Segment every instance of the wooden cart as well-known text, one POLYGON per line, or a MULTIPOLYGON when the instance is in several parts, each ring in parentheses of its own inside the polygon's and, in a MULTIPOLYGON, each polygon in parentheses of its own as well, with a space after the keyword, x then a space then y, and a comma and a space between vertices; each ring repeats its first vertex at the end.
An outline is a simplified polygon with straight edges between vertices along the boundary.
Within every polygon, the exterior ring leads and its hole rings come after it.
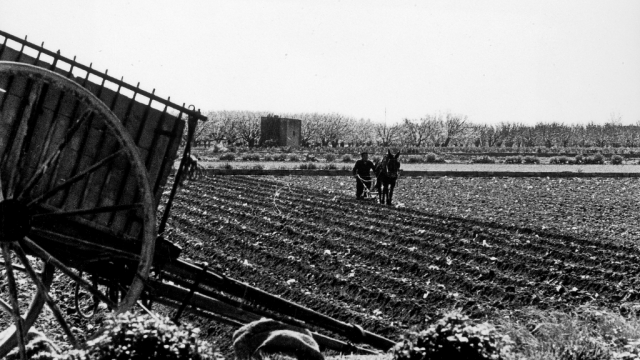
MULTIPOLYGON (((267 316, 300 327, 315 326, 385 351, 393 345, 392 341, 366 331, 358 326, 339 321, 179 258, 180 249, 164 239, 162 235, 189 156, 191 139, 198 121, 207 119, 193 108, 178 105, 108 75, 29 42, 0 31, 4 41, 0 48, 0 244, 2 251, 3 290, 0 295, 3 328, 0 358, 17 345, 24 359, 24 335, 36 320, 46 303, 73 345, 80 346, 49 290, 55 271, 63 272, 81 288, 116 312, 124 312, 144 299, 176 307, 176 321, 187 307, 197 314, 236 326, 267 316), (181 141, 185 144, 182 160, 161 217, 156 214, 181 141), (27 304, 22 293, 30 286, 37 290, 27 304), (19 50, 7 45, 9 40, 18 45, 19 50), (78 70, 87 75, 77 78, 78 70)), ((320 346, 348 352, 371 352, 342 341, 313 333, 320 346)))

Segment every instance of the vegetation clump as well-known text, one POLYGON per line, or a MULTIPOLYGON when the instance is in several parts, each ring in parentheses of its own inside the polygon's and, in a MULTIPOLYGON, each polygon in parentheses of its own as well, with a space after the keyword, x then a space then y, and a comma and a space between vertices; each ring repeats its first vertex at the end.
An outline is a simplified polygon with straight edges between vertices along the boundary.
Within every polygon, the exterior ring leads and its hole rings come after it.
POLYGON ((510 156, 505 159, 505 163, 510 164, 520 164, 524 161, 523 160, 522 156, 518 156, 510 156))
POLYGON ((345 154, 342 158, 342 162, 348 163, 353 162, 353 160, 350 154, 345 154))
POLYGON ((220 161, 234 161, 235 159, 235 155, 231 153, 227 153, 220 156, 220 161))
POLYGON ((483 156, 472 159, 472 163, 483 164, 493 164, 495 163, 495 159, 485 155, 486 156, 483 156))
POLYGON ((588 156, 584 158, 584 164, 604 164, 604 157, 601 153, 597 153, 592 156, 588 156))
POLYGON ((612 155, 611 158, 611 164, 615 165, 619 165, 623 163, 624 158, 620 155, 612 155))
POLYGON ((193 360, 205 360, 222 358, 221 354, 215 351, 209 343, 199 339, 199 329, 195 328, 190 325, 178 326, 171 322, 169 318, 158 319, 148 316, 140 316, 129 313, 125 313, 105 321, 105 326, 102 333, 96 338, 87 343, 87 348, 82 350, 71 350, 59 356, 55 355, 43 359, 74 360, 148 360, 155 359, 178 360, 188 359, 193 360))
POLYGON ((311 162, 307 163, 304 163, 299 165, 299 169, 304 170, 314 170, 318 168, 316 164, 311 162))
POLYGON ((336 157, 334 154, 329 153, 325 155, 325 158, 326 162, 331 162, 335 161, 336 157))
POLYGON ((242 156, 242 160, 245 161, 252 161, 259 162, 260 160, 260 156, 257 154, 246 154, 242 156))
POLYGON ((503 354, 510 353, 511 341, 508 336, 499 334, 495 328, 487 323, 473 324, 466 316, 456 313, 450 313, 430 326, 425 330, 418 332, 410 332, 405 339, 393 348, 393 355, 395 360, 424 360, 457 359, 479 360, 494 359, 504 359, 503 354))

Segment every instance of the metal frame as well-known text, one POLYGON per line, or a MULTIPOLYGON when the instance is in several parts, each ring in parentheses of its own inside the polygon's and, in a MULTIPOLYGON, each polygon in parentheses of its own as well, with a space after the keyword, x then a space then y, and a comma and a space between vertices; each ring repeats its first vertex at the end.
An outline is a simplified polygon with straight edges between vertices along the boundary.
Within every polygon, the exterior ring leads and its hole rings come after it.
POLYGON ((116 84, 119 88, 125 88, 134 92, 134 96, 132 100, 135 100, 135 95, 139 94, 148 98, 152 101, 158 102, 182 113, 193 116, 200 120, 205 121, 207 120, 206 116, 202 115, 199 110, 190 109, 172 102, 168 99, 166 100, 155 95, 155 89, 150 93, 139 88, 139 83, 136 87, 108 75, 108 70, 103 73, 94 69, 90 66, 86 66, 75 61, 75 57, 71 59, 61 55, 59 49, 56 53, 28 41, 26 36, 22 39, 0 30, 0 36, 5 38, 0 52, 0 56, 7 45, 7 40, 11 40, 21 44, 20 55, 24 52, 25 46, 33 49, 38 52, 38 60, 41 54, 45 54, 53 57, 52 69, 57 66, 58 62, 65 62, 71 66, 70 75, 74 68, 82 69, 87 72, 87 78, 89 73, 103 79, 102 84, 106 81, 116 84))

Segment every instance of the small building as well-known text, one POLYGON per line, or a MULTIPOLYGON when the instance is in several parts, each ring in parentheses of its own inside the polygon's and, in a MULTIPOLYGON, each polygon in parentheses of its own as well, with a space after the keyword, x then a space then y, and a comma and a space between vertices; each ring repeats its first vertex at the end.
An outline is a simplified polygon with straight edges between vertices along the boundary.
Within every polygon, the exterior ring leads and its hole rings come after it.
POLYGON ((286 146, 299 147, 301 143, 301 120, 296 119, 282 118, 269 115, 265 117, 261 117, 261 137, 259 142, 260 146, 286 146))

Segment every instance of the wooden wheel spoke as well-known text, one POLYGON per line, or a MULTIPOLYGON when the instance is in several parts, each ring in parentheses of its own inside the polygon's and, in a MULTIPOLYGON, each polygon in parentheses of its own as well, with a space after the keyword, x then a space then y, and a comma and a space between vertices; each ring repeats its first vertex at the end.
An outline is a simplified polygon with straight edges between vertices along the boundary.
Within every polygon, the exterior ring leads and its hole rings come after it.
POLYGON ((13 315, 13 310, 9 304, 4 301, 5 300, 0 299, 0 308, 2 308, 2 310, 8 314, 13 315))
POLYGON ((68 179, 63 183, 57 186, 29 202, 26 207, 30 207, 38 203, 43 202, 50 198, 59 192, 64 190, 68 188, 74 184, 97 170, 101 167, 106 165, 113 160, 119 156, 125 153, 124 149, 110 155, 106 157, 90 167, 72 177, 68 179))
POLYGON ((92 294, 98 297, 99 299, 107 304, 110 309, 117 309, 117 304, 110 300, 107 296, 100 292, 96 285, 94 286, 77 274, 30 239, 25 237, 22 241, 27 247, 39 257, 52 264, 62 272, 92 294))
POLYGON ((136 204, 117 205, 75 210, 72 211, 54 212, 34 215, 33 218, 44 217, 69 216, 80 215, 88 215, 102 213, 107 213, 120 211, 124 211, 141 208, 144 205, 141 203, 134 203, 136 204))
MULTIPOLYGON (((25 271, 25 268, 22 266, 18 264, 12 264, 13 269, 20 271, 25 271)), ((4 260, 0 260, 0 265, 5 265, 5 264, 4 260)))
POLYGON ((10 305, 12 309, 12 313, 17 332, 19 350, 21 358, 22 359, 26 360, 25 344, 23 324, 23 320, 21 316, 18 299, 17 288, 12 266, 11 256, 9 252, 9 243, 3 242, 2 245, 2 251, 6 269, 6 274, 10 296, 10 305))
POLYGON ((2 181, 1 170, 2 167, 0 163, 0 201, 3 201, 4 199, 4 189, 2 181))
MULTIPOLYGON (((129 259, 139 261, 140 257, 137 255, 127 251, 94 242, 89 241, 66 235, 61 234, 51 231, 35 227, 30 230, 35 233, 40 234, 46 237, 52 237, 62 239, 70 246, 79 246, 77 247, 88 246, 110 253, 110 258, 116 258, 129 259)), ((30 250, 36 251, 36 256, 43 258, 45 261, 50 260, 46 257, 42 257, 41 254, 45 254, 50 256, 45 250, 41 248, 30 239, 23 240, 26 242, 30 250), (42 252, 38 251, 42 249, 42 252)))
POLYGON ((19 245, 15 244, 13 246, 14 251, 22 263, 40 293, 44 295, 45 301, 53 313, 56 319, 67 336, 72 345, 77 348, 78 347, 78 343, 69 326, 64 318, 60 309, 50 296, 47 288, 42 282, 40 278, 31 265, 23 249, 19 245))
POLYGON ((37 171, 26 183, 25 187, 20 192, 16 198, 20 200, 26 196, 42 177, 51 166, 60 159, 60 156, 65 148, 71 141, 78 130, 85 121, 93 116, 93 111, 88 108, 68 130, 58 148, 39 166, 37 171))

